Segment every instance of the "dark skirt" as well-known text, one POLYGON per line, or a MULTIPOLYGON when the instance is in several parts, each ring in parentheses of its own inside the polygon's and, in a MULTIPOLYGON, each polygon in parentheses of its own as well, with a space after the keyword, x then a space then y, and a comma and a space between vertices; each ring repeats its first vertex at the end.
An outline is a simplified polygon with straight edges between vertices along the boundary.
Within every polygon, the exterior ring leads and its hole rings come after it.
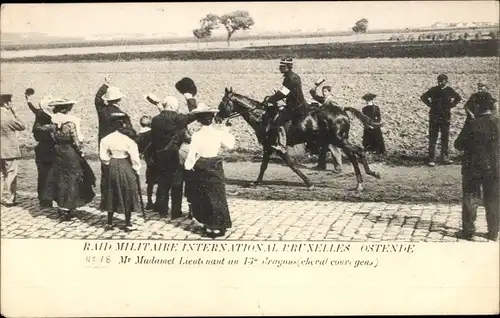
POLYGON ((377 154, 385 154, 386 151, 385 144, 382 132, 380 128, 375 128, 373 129, 365 129, 363 135, 363 146, 365 151, 370 152, 374 152, 377 154))
POLYGON ((214 158, 202 158, 198 159, 194 167, 194 171, 188 170, 184 171, 185 188, 186 196, 191 205, 194 218, 208 228, 218 230, 230 228, 232 224, 227 203, 224 177, 223 162, 221 158, 216 157, 214 158))
POLYGON ((55 146, 55 158, 52 166, 48 173, 45 185, 43 188, 43 200, 51 201, 55 201, 60 208, 73 210, 90 202, 95 196, 93 189, 95 185, 95 176, 86 160, 78 155, 72 145, 68 144, 59 144, 55 146))
POLYGON ((130 162, 129 158, 120 159, 112 158, 107 168, 106 184, 102 190, 101 209, 108 212, 115 212, 129 216, 131 212, 141 210, 139 198, 139 192, 137 182, 137 176, 130 162))

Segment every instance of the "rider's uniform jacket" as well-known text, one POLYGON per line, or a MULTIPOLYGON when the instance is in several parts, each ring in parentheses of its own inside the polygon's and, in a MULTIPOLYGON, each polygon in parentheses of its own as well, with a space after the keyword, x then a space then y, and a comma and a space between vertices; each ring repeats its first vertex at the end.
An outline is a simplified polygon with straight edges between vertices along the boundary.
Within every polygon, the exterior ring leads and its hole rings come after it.
POLYGON ((274 95, 270 97, 269 102, 274 103, 284 98, 286 103, 286 110, 291 112, 307 106, 302 89, 301 77, 292 71, 287 71, 284 75, 283 85, 281 89, 274 94, 274 95))

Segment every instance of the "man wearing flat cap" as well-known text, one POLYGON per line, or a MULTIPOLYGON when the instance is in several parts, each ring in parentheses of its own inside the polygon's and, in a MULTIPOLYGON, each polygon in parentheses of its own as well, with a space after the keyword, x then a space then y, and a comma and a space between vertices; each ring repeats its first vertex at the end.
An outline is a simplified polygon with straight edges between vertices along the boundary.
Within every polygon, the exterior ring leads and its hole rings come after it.
POLYGON ((464 108, 466 111, 467 118, 465 119, 468 121, 471 119, 475 118, 478 114, 483 113, 487 110, 489 110, 496 115, 498 106, 497 104, 497 100, 488 92, 486 84, 483 82, 479 82, 477 85, 477 92, 472 94, 466 103, 465 102, 464 108))
POLYGON ((2 178, 1 183, 0 195, 3 200, 4 186, 6 187, 9 194, 5 201, 1 200, 3 205, 10 206, 16 205, 17 177, 19 165, 18 160, 21 156, 18 140, 17 132, 25 130, 25 126, 15 113, 11 106, 12 96, 11 94, 0 94, 0 109, 1 107, 0 126, 0 165, 2 178))
POLYGON ((441 132, 441 159, 443 163, 448 164, 453 162, 449 158, 448 148, 449 146, 449 134, 451 118, 451 109, 455 107, 462 99, 460 95, 452 88, 448 86, 448 79, 447 75, 441 74, 437 77, 438 85, 431 88, 422 95, 420 99, 424 103, 429 107, 429 153, 428 166, 435 166, 436 156, 436 146, 438 135, 441 132))
POLYGON ((283 83, 281 89, 271 96, 266 98, 263 103, 266 104, 270 103, 274 104, 283 99, 285 99, 286 104, 283 113, 282 111, 274 123, 278 130, 278 140, 277 144, 272 147, 281 152, 285 153, 287 144, 286 139, 286 130, 291 126, 291 121, 303 114, 304 111, 307 105, 302 89, 302 84, 300 76, 293 72, 293 60, 290 58, 285 58, 280 61, 279 68, 280 71, 283 75, 283 83))

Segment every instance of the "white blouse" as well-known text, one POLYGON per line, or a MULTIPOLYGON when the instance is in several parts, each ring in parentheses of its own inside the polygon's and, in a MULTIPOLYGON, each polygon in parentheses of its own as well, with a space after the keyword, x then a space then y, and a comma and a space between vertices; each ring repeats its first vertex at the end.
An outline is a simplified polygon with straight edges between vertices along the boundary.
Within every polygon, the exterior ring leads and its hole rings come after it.
POLYGON ((100 157, 101 161, 105 164, 109 164, 111 158, 122 159, 129 157, 131 161, 133 169, 139 172, 141 165, 139 153, 138 148, 136 142, 127 136, 117 131, 111 133, 103 138, 100 143, 100 157))
POLYGON ((193 168, 196 162, 200 157, 207 158, 217 157, 222 146, 231 149, 235 147, 235 138, 229 131, 229 127, 217 128, 210 126, 204 126, 192 135, 189 151, 185 163, 185 169, 190 170, 193 168))

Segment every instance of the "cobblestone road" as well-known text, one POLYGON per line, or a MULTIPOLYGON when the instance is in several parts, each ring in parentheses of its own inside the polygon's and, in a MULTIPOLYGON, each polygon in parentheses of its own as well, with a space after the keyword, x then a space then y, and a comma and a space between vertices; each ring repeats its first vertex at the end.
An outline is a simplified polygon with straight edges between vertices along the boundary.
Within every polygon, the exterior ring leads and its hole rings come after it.
MULTIPOLYGON (((301 201, 259 201, 228 198, 233 225, 224 236, 215 239, 244 240, 322 240, 345 241, 459 241, 456 236, 461 224, 461 207, 457 205, 435 204, 408 204, 362 203, 301 201)), ((195 222, 183 217, 175 220, 160 218, 158 213, 146 211, 147 221, 143 219, 140 213, 134 214, 132 220, 138 227, 137 231, 127 232, 120 229, 124 224, 123 215, 115 215, 115 230, 105 232, 106 214, 97 209, 99 198, 95 199, 90 205, 78 209, 71 220, 62 222, 58 219, 56 209, 39 209, 35 193, 19 193, 19 206, 11 207, 1 206, 1 238, 54 238, 77 239, 188 239, 192 240, 209 239, 201 235, 199 227, 195 222)), ((484 210, 481 206, 478 212, 476 241, 485 241, 486 225, 484 210)), ((187 210, 187 203, 182 207, 187 210)))

